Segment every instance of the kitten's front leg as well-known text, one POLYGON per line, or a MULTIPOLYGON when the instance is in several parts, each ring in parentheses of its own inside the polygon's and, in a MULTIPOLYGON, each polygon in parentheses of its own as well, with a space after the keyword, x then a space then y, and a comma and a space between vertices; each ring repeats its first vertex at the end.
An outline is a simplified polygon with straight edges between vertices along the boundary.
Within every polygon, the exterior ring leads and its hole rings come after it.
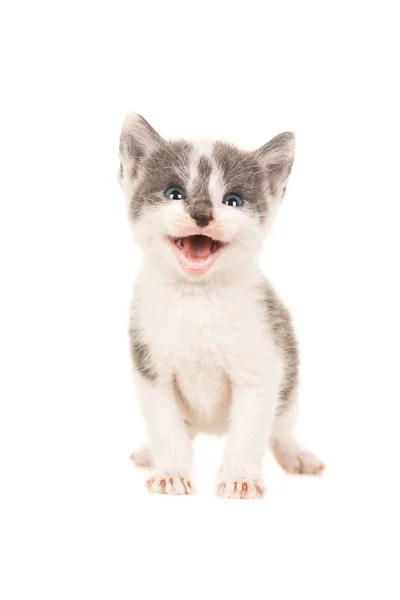
POLYGON ((281 370, 278 365, 276 370, 272 369, 264 379, 255 383, 253 377, 248 379, 241 377, 240 381, 232 381, 232 403, 229 429, 221 467, 219 472, 217 491, 218 495, 229 498, 239 498, 246 499, 263 497, 264 493, 263 474, 263 461, 275 416, 281 380, 281 370))
POLYGON ((155 470, 147 482, 148 490, 156 493, 176 495, 192 494, 193 490, 190 478, 190 472, 192 460, 192 453, 191 440, 178 407, 172 381, 172 378, 157 378, 154 382, 140 376, 140 381, 137 382, 137 390, 146 424, 151 448, 151 452, 155 466, 155 470))

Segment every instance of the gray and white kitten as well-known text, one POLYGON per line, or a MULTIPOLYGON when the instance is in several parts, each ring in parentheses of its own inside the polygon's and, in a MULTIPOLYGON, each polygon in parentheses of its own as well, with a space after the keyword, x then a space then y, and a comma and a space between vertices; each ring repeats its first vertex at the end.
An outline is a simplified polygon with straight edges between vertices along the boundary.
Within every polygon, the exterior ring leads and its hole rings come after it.
POLYGON ((140 115, 128 114, 123 125, 120 142, 120 181, 127 200, 135 237, 143 251, 143 265, 136 284, 131 317, 131 344, 137 393, 147 427, 150 445, 132 454, 136 465, 153 467, 154 471, 147 483, 149 491, 167 494, 191 494, 192 441, 198 432, 228 435, 218 477, 217 494, 229 498, 256 498, 264 495, 263 458, 269 444, 281 466, 289 472, 317 474, 324 468, 320 460, 299 445, 293 434, 297 412, 298 358, 297 345, 289 314, 258 268, 256 259, 266 232, 283 197, 294 158, 294 134, 282 133, 254 152, 244 151, 222 142, 165 141, 140 115))

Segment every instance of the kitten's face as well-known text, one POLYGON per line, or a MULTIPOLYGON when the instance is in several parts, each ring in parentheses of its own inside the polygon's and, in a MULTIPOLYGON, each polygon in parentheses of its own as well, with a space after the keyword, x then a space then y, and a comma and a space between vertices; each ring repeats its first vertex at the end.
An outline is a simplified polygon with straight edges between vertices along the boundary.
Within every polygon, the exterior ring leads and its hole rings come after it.
POLYGON ((186 279, 204 280, 214 275, 236 269, 240 270, 253 260, 261 245, 263 236, 283 195, 294 157, 294 136, 290 133, 282 134, 255 152, 245 152, 223 142, 195 143, 184 141, 166 141, 139 115, 128 115, 122 128, 120 149, 121 165, 120 180, 128 202, 129 212, 136 238, 146 255, 163 270, 170 270, 186 279))

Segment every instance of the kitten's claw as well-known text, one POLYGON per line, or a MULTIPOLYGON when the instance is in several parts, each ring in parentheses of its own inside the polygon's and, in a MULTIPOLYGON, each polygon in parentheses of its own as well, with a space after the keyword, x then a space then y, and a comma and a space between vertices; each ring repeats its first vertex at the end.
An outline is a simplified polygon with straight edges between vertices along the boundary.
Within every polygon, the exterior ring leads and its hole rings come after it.
POLYGON ((178 473, 173 473, 164 472, 155 474, 146 483, 148 490, 153 493, 172 495, 192 495, 194 492, 191 482, 188 478, 178 473))
POLYGON ((263 498, 265 491, 264 485, 261 479, 241 478, 233 477, 219 482, 217 488, 217 495, 222 497, 234 499, 252 499, 263 498))

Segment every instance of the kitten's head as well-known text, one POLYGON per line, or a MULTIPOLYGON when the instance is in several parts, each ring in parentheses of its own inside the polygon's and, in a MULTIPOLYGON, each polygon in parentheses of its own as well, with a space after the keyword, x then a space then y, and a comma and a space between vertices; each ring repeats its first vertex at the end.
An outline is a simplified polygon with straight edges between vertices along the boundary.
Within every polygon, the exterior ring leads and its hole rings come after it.
POLYGON ((241 270, 252 261, 260 248, 265 231, 271 223, 284 192, 294 159, 294 134, 282 133, 256 151, 244 151, 222 142, 165 141, 140 115, 128 114, 123 125, 120 143, 120 181, 128 202, 129 212, 136 238, 148 258, 165 271, 171 271, 184 278, 199 281, 234 270, 241 270))

